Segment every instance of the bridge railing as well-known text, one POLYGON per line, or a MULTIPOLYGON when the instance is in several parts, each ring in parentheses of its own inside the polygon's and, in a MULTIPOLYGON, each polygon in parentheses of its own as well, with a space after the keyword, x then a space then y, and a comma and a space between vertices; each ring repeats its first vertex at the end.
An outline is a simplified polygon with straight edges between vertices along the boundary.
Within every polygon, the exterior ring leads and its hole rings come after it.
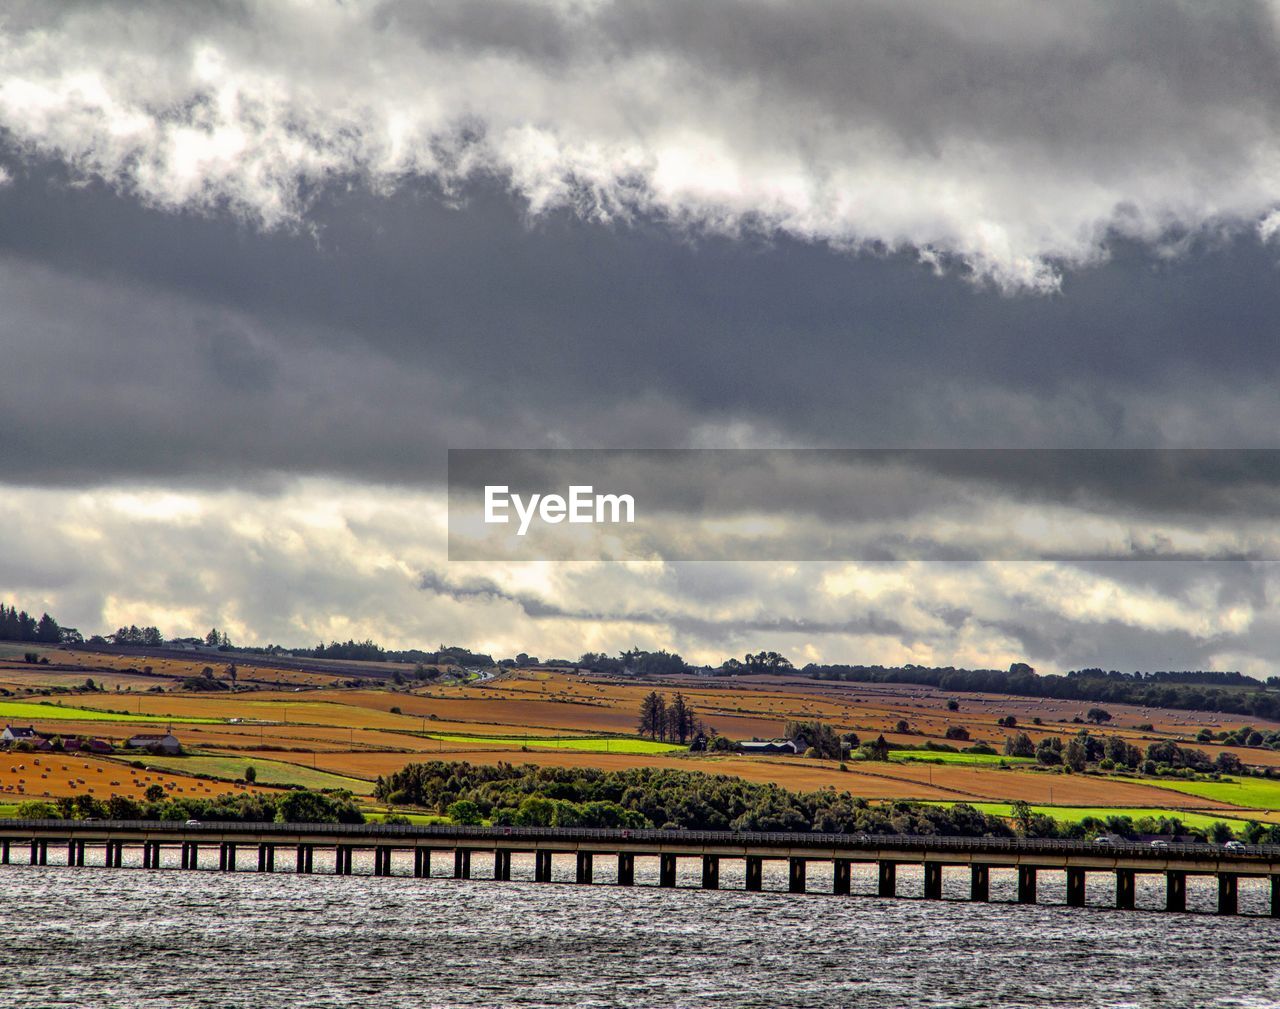
POLYGON ((367 841, 388 843, 438 839, 446 841, 577 841, 620 842, 629 847, 651 842, 656 845, 731 846, 826 849, 831 848, 848 851, 955 852, 998 855, 1055 854, 1121 855, 1128 857, 1163 859, 1172 854, 1204 858, 1256 861, 1280 859, 1280 845, 1254 845, 1229 848, 1207 843, 1167 843, 1163 845, 1125 841, 1093 842, 1070 839, 1015 838, 815 832, 768 832, 647 829, 358 824, 206 821, 61 820, 19 819, 0 821, 0 837, 28 831, 149 833, 178 831, 188 835, 250 833, 268 842, 271 836, 304 834, 333 837, 334 843, 367 841))

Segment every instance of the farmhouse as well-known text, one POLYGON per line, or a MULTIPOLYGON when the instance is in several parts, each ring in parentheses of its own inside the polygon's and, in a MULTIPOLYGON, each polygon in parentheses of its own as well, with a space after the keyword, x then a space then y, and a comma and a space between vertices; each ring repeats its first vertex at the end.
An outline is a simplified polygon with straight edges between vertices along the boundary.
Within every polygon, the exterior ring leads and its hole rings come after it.
POLYGON ((7 724, 0 736, 0 741, 9 744, 24 742, 35 743, 38 738, 36 731, 33 726, 25 727, 14 727, 7 724))
POLYGON ((742 741, 738 744, 742 753, 750 755, 779 754, 793 755, 802 752, 795 741, 787 739, 774 739, 772 740, 756 740, 742 741))
POLYGON ((153 733, 136 734, 126 741, 126 747, 133 749, 144 749, 157 754, 176 755, 181 752, 181 744, 177 737, 170 733, 159 734, 153 733))

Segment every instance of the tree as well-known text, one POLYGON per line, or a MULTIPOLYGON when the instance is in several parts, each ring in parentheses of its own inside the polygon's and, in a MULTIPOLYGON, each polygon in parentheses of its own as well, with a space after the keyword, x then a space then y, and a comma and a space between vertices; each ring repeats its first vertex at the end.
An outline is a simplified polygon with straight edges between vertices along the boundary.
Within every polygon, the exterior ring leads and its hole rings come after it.
POLYGON ((459 800, 452 803, 447 807, 446 812, 455 825, 481 825, 484 819, 481 809, 473 800, 459 800))
POLYGON ((17 815, 19 819, 56 819, 61 818, 58 808, 52 803, 44 800, 28 800, 18 804, 17 815))
POLYGON ((256 782, 257 776, 256 769, 251 765, 245 766, 244 775, 244 780, 249 783, 256 782))
POLYGON ((37 625, 35 633, 35 640, 44 643, 59 643, 61 639, 60 628, 56 621, 47 613, 43 613, 37 625))
POLYGON ((276 802, 275 822, 294 823, 363 823, 364 818, 351 795, 345 792, 324 793, 302 790, 293 790, 276 802))
POLYGON ((216 627, 209 631, 204 640, 206 645, 210 647, 218 647, 221 643, 221 636, 216 627))
POLYGON ((947 705, 947 709, 953 712, 958 711, 960 706, 958 700, 954 699, 948 700, 947 705))
POLYGON ((1084 771, 1087 760, 1087 747, 1078 735, 1070 740, 1063 751, 1063 763, 1074 771, 1084 771))
POLYGON ((1011 815, 1018 827, 1020 833, 1024 836, 1029 836, 1032 828, 1033 818, 1033 811, 1029 803, 1024 800, 1015 800, 1011 808, 1011 815))
POLYGON ((966 727, 955 725, 957 726, 950 726, 946 729, 945 738, 949 740, 964 741, 969 741, 970 734, 966 727))
POLYGON ((1222 844, 1234 837, 1231 826, 1221 821, 1215 821, 1210 827, 1209 831, 1211 840, 1215 843, 1222 844))
POLYGON ((639 724, 639 734, 646 735, 655 740, 665 733, 666 725, 666 705, 663 696, 652 690, 641 702, 639 724))
POLYGON ((1019 732, 1011 737, 1006 737, 1004 748, 1005 756, 1024 757, 1034 757, 1036 753, 1036 748, 1030 737, 1024 732, 1019 732))
POLYGON ((683 745, 693 733, 695 718, 693 709, 680 692, 676 692, 673 700, 666 713, 667 731, 668 739, 673 742, 678 742, 683 745))
POLYGON ((166 797, 167 793, 163 786, 159 784, 151 784, 146 790, 144 794, 146 801, 154 803, 163 801, 166 797))
POLYGON ((1100 707, 1092 707, 1086 713, 1086 719, 1091 722, 1099 725, 1111 721, 1112 715, 1107 711, 1100 707))

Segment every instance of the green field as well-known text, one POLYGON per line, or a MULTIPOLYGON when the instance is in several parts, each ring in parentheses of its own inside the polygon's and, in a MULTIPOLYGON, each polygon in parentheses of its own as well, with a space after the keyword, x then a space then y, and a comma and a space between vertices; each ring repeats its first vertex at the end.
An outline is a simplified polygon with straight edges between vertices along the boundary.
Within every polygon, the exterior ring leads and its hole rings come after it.
POLYGON ((384 809, 376 809, 364 808, 362 810, 368 822, 382 822, 389 815, 404 816, 413 826, 448 825, 453 822, 450 817, 434 814, 427 814, 416 812, 394 810, 390 812, 384 809))
POLYGON ((295 785, 311 789, 348 789, 358 794, 367 794, 370 790, 370 782, 282 761, 232 756, 195 754, 187 756, 157 756, 145 755, 138 757, 146 766, 179 773, 208 776, 229 781, 243 780, 245 767, 252 766, 256 772, 258 785, 295 785))
POLYGON ((1271 810, 1280 810, 1280 781, 1270 779, 1250 778, 1227 778, 1220 781, 1191 781, 1175 779, 1147 778, 1142 779, 1142 784, 1162 788, 1242 807, 1271 810))
POLYGON ((890 750, 888 754, 890 760, 909 762, 935 763, 955 765, 998 765, 1003 762, 1010 765, 1019 765, 1036 764, 1035 758, 1009 757, 996 754, 980 754, 940 751, 890 750))
POLYGON ((425 737, 443 742, 463 745, 516 747, 525 746, 531 749, 559 749, 599 753, 657 754, 688 750, 687 746, 629 737, 501 737, 480 735, 442 734, 431 733, 425 737))
MULTIPOLYGON (((1178 819, 1187 826, 1204 829, 1216 822, 1224 822, 1236 827, 1246 822, 1244 818, 1190 812, 1172 809, 1123 807, 1080 807, 1033 805, 1031 811, 1046 815, 1065 823, 1077 823, 1089 817, 1104 819, 1109 816, 1127 816, 1136 821, 1143 817, 1170 817, 1178 819)), ((1006 818, 1012 816, 1012 805, 1008 803, 982 802, 968 803, 982 812, 1006 818)), ((927 804, 953 806, 955 802, 938 802, 927 804)))
POLYGON ((220 724, 224 719, 193 717, 172 717, 164 715, 121 714, 98 710, 65 706, 58 704, 0 700, 0 720, 27 723, 54 720, 121 722, 140 724, 172 723, 177 724, 220 724))

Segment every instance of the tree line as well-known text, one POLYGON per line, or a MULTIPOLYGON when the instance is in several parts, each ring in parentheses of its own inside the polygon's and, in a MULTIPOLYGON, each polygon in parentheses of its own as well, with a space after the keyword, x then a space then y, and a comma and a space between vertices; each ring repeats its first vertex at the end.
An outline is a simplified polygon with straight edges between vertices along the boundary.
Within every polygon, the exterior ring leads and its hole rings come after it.
POLYGON ((46 612, 37 619, 24 610, 19 610, 16 605, 9 607, 0 602, 0 640, 55 644, 62 642, 62 630, 56 620, 46 612))
MULTIPOLYGON (((1105 832, 1126 834, 1205 835, 1173 817, 1107 817, 1067 824, 1034 812, 1026 803, 1015 803, 1011 820, 989 815, 964 802, 945 807, 904 800, 874 803, 830 788, 809 792, 796 792, 777 785, 694 771, 643 768, 609 771, 510 764, 476 765, 465 762, 430 761, 411 765, 377 781, 374 794, 382 802, 416 806, 469 823, 520 826, 660 828, 702 830, 740 830, 999 837, 1025 836, 1079 838, 1105 832)), ((1240 835, 1253 842, 1280 843, 1280 825, 1249 824, 1240 835)), ((1232 837, 1231 827, 1218 823, 1209 832, 1218 841, 1232 837)))
MULTIPOLYGON (((1027 663, 1014 663, 1007 671, 958 669, 953 667, 837 665, 807 664, 800 672, 814 679, 874 683, 901 683, 930 686, 946 691, 992 693, 1087 702, 1124 704, 1185 710, 1208 710, 1269 719, 1280 719, 1280 693, 1257 682, 1257 688, 1157 681, 1076 671, 1073 675, 1039 675, 1027 663)), ((1272 676, 1267 682, 1270 686, 1280 686, 1280 680, 1272 676)))
POLYGON ((313 823, 364 823, 365 819, 351 793, 343 791, 314 791, 295 789, 280 793, 241 793, 206 798, 170 796, 161 785, 151 785, 141 801, 124 796, 113 796, 105 800, 86 793, 50 800, 28 800, 18 805, 18 818, 43 819, 102 819, 184 821, 191 818, 211 821, 313 823))

